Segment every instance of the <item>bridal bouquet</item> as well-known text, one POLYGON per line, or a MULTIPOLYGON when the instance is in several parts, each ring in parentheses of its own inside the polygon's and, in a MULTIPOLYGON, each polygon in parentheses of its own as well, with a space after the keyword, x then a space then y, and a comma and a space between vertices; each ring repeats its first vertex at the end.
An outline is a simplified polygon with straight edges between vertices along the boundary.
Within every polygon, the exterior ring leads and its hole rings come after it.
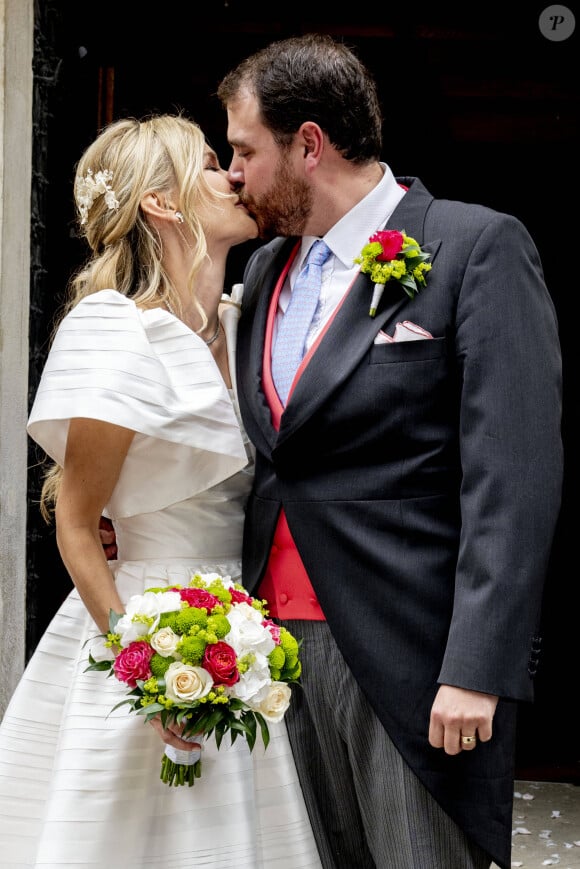
MULTIPOLYGON (((176 585, 148 589, 144 594, 130 597, 123 615, 111 612, 109 632, 96 638, 89 654, 89 670, 107 671, 129 687, 127 698, 113 708, 127 706, 148 721, 158 714, 165 728, 172 721, 183 727, 183 737, 196 741, 214 735, 218 749, 227 731, 232 743, 240 736, 246 739, 250 750, 254 748, 258 726, 265 746, 269 743, 268 722, 281 722, 290 702, 290 684, 298 681, 300 674, 299 643, 288 630, 269 620, 265 602, 254 598, 227 576, 196 573, 187 586, 176 585)), ((192 785, 201 774, 200 751, 179 752, 167 745, 161 764, 161 780, 170 785, 192 785)))

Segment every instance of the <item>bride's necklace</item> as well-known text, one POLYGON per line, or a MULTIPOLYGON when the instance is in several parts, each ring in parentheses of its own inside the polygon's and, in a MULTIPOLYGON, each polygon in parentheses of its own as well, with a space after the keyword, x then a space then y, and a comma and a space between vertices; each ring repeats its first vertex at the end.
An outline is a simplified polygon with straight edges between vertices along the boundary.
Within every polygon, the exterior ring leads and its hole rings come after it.
POLYGON ((207 346, 209 346, 215 342, 218 337, 220 330, 221 324, 219 318, 218 319, 218 320, 215 332, 211 338, 207 340, 203 339, 205 342, 207 346))
MULTIPOLYGON (((207 347, 211 345, 217 340, 220 332, 221 323, 218 316, 218 319, 216 329, 214 333, 208 340, 203 339, 207 347)), ((170 304, 168 300, 164 300, 164 303, 171 314, 178 319, 179 318, 174 310, 170 304)))

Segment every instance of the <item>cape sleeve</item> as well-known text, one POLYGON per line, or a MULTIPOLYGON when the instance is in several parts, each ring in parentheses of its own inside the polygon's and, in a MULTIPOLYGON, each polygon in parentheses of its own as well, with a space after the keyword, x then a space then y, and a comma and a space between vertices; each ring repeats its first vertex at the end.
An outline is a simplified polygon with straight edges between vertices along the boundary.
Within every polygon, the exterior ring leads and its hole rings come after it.
POLYGON ((136 432, 107 511, 112 516, 126 516, 157 510, 210 488, 245 467, 248 459, 232 401, 218 368, 205 342, 184 324, 160 308, 141 312, 132 301, 114 290, 104 290, 83 298, 61 323, 53 341, 29 417, 27 432, 56 463, 63 464, 70 418, 90 418, 123 426, 136 432))

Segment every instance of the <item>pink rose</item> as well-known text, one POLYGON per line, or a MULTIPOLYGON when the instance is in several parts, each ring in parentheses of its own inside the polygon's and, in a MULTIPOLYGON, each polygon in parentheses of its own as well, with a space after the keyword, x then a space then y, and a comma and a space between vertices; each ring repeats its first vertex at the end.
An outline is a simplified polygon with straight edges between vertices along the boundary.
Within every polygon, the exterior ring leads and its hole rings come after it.
POLYGON ((230 645, 222 641, 216 643, 206 646, 202 663, 204 668, 209 672, 213 679, 215 684, 222 684, 230 686, 236 683, 240 679, 237 667, 237 660, 235 651, 230 645))
POLYGON ((154 653, 153 649, 146 641, 133 642, 127 647, 123 649, 115 659, 113 663, 113 669, 117 679, 126 683, 133 688, 137 686, 137 680, 146 680, 151 677, 150 661, 154 653))
POLYGON ((376 258, 377 261, 389 261, 395 259, 402 249, 403 243, 403 234, 395 230, 390 230, 386 231, 378 231, 370 237, 369 242, 379 242, 384 250, 376 258))
POLYGON ((205 590, 200 588, 183 588, 178 591, 182 600, 187 602, 192 607, 203 609, 209 614, 215 607, 221 603, 219 599, 205 590))
POLYGON ((235 589, 230 590, 231 595, 231 599, 232 603, 247 603, 251 606, 253 598, 246 593, 242 591, 235 589))

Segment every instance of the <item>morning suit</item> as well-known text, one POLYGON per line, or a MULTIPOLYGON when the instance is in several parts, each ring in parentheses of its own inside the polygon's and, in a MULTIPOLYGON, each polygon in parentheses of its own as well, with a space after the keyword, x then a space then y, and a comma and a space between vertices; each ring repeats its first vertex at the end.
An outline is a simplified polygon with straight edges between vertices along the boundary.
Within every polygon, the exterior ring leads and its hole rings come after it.
POLYGON ((502 867, 510 866, 516 701, 531 701, 539 653, 542 592, 560 503, 563 465, 561 434, 561 360, 555 309, 545 286, 539 255, 526 229, 516 218, 481 206, 435 199, 417 178, 397 178, 408 190, 384 228, 405 231, 431 256, 427 285, 411 300, 394 280, 387 283, 375 318, 369 316, 372 280, 359 274, 305 367, 276 429, 262 386, 264 338, 270 295, 297 239, 276 239, 253 253, 244 276, 244 300, 238 335, 237 378, 243 424, 256 448, 256 474, 246 513, 243 554, 244 583, 252 594, 264 577, 281 509, 338 647, 360 687, 400 753, 444 810, 502 867), (428 744, 429 711, 440 683, 499 695, 492 741, 452 757, 428 744), (392 336, 397 322, 413 321, 434 336, 424 341, 374 343, 380 330, 392 336))

